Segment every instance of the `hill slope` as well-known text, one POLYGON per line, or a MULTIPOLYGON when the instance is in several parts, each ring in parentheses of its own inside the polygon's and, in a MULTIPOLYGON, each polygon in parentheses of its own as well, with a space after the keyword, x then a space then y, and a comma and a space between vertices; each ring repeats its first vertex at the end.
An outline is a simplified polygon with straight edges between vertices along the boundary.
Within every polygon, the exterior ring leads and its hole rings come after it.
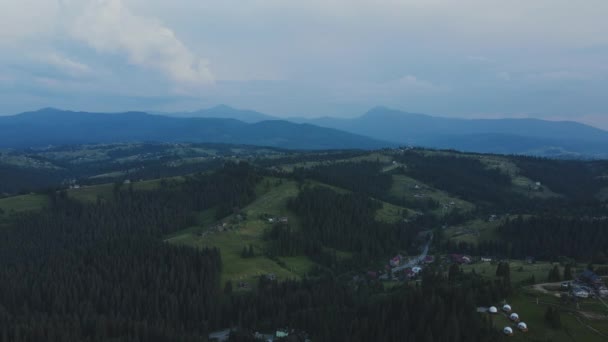
POLYGON ((171 142, 207 142, 271 146, 296 149, 324 149, 353 148, 370 149, 384 147, 391 144, 362 136, 333 129, 319 127, 309 124, 300 124, 284 121, 267 121, 251 124, 232 119, 204 118, 176 118, 137 112, 111 114, 65 111, 54 109, 44 109, 13 116, 0 117, 0 147, 17 147, 21 148, 39 146, 66 144, 101 143, 144 141, 171 142))

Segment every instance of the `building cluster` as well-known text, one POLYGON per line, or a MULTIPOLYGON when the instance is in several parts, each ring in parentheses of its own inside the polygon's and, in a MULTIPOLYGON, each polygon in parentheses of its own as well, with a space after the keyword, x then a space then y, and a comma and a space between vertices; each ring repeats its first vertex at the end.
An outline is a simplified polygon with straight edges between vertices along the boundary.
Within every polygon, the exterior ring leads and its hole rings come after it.
POLYGON ((572 296, 579 298, 599 297, 603 298, 608 297, 608 288, 605 284, 601 277, 596 274, 590 270, 584 270, 572 283, 566 284, 570 288, 570 292, 572 296))
POLYGON ((468 264, 472 263, 473 260, 471 256, 464 255, 460 254, 451 254, 448 256, 451 261, 452 262, 458 264, 468 264))
MULTIPOLYGON (((513 326, 505 326, 503 329, 503 333, 508 336, 512 336, 514 333, 514 328, 522 332, 528 332, 528 327, 526 323, 521 321, 519 316, 517 313, 513 312, 512 307, 508 304, 504 304, 502 307, 502 312, 513 324, 513 326)), ((487 312, 492 315, 499 314, 499 310, 496 306, 492 306, 488 308, 487 312)))

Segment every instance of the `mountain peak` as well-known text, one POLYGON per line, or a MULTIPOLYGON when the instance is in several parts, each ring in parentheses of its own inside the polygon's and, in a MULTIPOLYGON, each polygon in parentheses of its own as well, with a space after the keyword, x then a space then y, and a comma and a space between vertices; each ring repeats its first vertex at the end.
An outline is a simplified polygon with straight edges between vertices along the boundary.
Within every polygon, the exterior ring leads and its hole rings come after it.
POLYGON ((235 108, 227 105, 225 104, 220 104, 213 107, 206 109, 206 111, 236 111, 239 110, 235 108))

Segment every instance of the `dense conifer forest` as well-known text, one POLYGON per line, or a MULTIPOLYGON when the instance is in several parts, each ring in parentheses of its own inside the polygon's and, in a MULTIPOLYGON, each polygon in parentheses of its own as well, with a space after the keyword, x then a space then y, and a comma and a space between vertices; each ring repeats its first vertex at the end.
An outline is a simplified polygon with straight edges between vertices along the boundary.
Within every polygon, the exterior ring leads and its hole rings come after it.
MULTIPOLYGON (((63 180, 41 167, 20 175, 19 167, 4 168, 2 187, 9 188, 8 178, 18 184, 33 174, 46 175, 48 183, 30 184, 38 189, 36 196, 44 198, 46 204, 37 210, 3 210, 0 214, 0 341, 207 341, 211 332, 233 328, 232 341, 253 341, 254 332, 288 327, 315 341, 499 341, 504 338, 494 322, 477 310, 519 294, 508 261, 492 264, 490 273, 481 274, 452 261, 447 255, 492 256, 500 260, 533 257, 540 261, 570 260, 567 272, 554 265, 542 278, 562 279, 562 273, 572 279, 574 262, 604 264, 608 262, 607 207, 600 190, 606 185, 606 167, 600 162, 566 162, 523 157, 482 156, 420 150, 387 151, 369 156, 359 151, 300 153, 215 148, 223 154, 247 153, 241 157, 209 158, 202 174, 198 166, 174 167, 175 159, 151 161, 137 173, 145 179, 167 174, 181 177, 158 179, 153 186, 139 187, 120 173, 109 186, 110 196, 81 200, 78 191, 61 185, 63 180), (254 282, 225 277, 230 252, 250 266, 267 259, 281 270, 290 270, 292 260, 310 260, 310 270, 296 277, 276 279, 274 274, 257 275, 254 282), (393 274, 385 263, 396 254, 417 256, 425 244, 433 256, 418 276, 408 282, 403 269, 393 274), (249 223, 261 234, 259 240, 245 240, 232 252, 232 245, 206 246, 207 239, 234 237, 249 223), (477 240, 459 238, 455 232, 467 232, 474 223, 493 230, 477 240), (173 235, 185 236, 199 244, 194 247, 170 242, 173 235), (513 170, 530 181, 518 188, 513 179, 513 170), (511 164, 509 171, 487 162, 487 158, 511 164), (562 184, 580 176, 579 187, 562 184), (293 195, 284 197, 273 188, 291 191, 293 195), (198 229, 202 214, 209 230, 198 229), (263 205, 263 211, 250 209, 252 204, 263 205)), ((131 158, 133 153, 166 153, 166 145, 107 150, 112 159, 131 158)))

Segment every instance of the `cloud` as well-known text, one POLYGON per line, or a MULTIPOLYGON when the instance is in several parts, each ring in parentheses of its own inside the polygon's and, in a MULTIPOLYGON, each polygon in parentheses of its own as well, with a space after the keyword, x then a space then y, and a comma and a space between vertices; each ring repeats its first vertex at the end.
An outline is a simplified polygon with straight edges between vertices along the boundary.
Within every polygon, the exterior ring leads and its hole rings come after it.
POLYGON ((43 63, 44 62, 64 72, 70 76, 75 77, 84 76, 92 73, 92 69, 87 65, 64 56, 56 53, 51 53, 43 59, 43 63))
POLYGON ((581 81, 588 80, 592 79, 591 75, 586 74, 582 72, 573 71, 565 70, 558 70, 556 71, 552 71, 537 73, 529 75, 529 78, 533 80, 559 81, 581 81))
POLYGON ((412 90, 431 91, 442 90, 443 88, 442 86, 436 85, 429 81, 419 79, 415 76, 411 75, 407 75, 400 78, 395 81, 389 82, 387 85, 390 87, 394 87, 399 89, 412 90))
POLYGON ((154 18, 134 14, 121 0, 94 0, 88 2, 83 11, 77 17, 73 24, 68 27, 70 35, 75 39, 83 42, 100 52, 107 53, 125 54, 131 64, 160 71, 169 78, 181 86, 196 86, 212 83, 214 79, 207 61, 194 55, 176 36, 173 31, 154 18))

